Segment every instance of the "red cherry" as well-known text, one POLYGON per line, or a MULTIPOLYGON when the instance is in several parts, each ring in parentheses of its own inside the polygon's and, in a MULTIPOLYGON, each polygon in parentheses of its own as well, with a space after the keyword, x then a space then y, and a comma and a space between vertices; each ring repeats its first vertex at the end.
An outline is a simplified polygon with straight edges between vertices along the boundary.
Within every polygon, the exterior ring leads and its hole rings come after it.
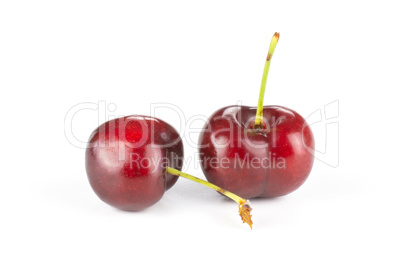
POLYGON ((239 213, 244 223, 252 227, 251 213, 251 206, 248 201, 228 191, 210 183, 180 171, 183 164, 183 145, 180 137, 173 127, 161 120, 145 116, 128 116, 109 121, 100 126, 91 134, 86 152, 86 169, 90 184, 99 198, 109 205, 123 210, 136 211, 144 209, 154 204, 160 200, 166 190, 173 186, 180 176, 204 185, 221 193, 238 203, 239 207, 239 213))
POLYGON ((275 33, 272 38, 265 64, 257 108, 242 106, 232 106, 223 108, 215 112, 209 119, 202 131, 199 139, 201 164, 203 172, 209 181, 246 198, 263 197, 274 197, 288 194, 301 186, 307 178, 311 170, 313 163, 314 139, 311 129, 305 124, 305 120, 297 113, 287 108, 278 106, 263 106, 266 83, 272 56, 279 38, 279 33, 275 33))
POLYGON ((297 113, 284 107, 274 106, 265 106, 263 112, 265 127, 261 129, 250 129, 249 126, 253 124, 255 119, 256 108, 244 106, 229 106, 216 111, 209 119, 202 131, 199 139, 201 164, 202 169, 206 177, 210 182, 235 193, 245 198, 264 197, 274 197, 288 194, 300 187, 307 178, 311 170, 314 157, 309 150, 314 148, 314 139, 310 128, 304 124, 305 120, 297 113))
POLYGON ((101 200, 114 207, 124 210, 135 211, 144 209, 156 203, 163 195, 165 191, 174 185, 178 177, 166 172, 167 165, 176 169, 181 169, 183 164, 183 145, 180 137, 174 128, 162 120, 145 116, 128 116, 109 121, 100 126, 91 134, 86 152, 86 169, 90 184, 101 200))

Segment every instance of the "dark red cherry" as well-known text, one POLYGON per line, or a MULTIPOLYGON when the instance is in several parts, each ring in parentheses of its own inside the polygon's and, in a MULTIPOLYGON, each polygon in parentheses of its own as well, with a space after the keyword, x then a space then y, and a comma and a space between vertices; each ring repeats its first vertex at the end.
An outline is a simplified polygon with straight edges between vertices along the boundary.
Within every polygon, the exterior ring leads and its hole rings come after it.
POLYGON ((263 197, 274 197, 288 194, 301 186, 307 178, 312 168, 314 158, 313 154, 314 140, 312 132, 309 126, 305 124, 305 120, 297 113, 287 108, 278 106, 265 106, 263 110, 264 123, 262 129, 253 129, 256 112, 256 108, 244 106, 230 106, 218 110, 212 115, 203 129, 199 138, 201 166, 206 178, 212 183, 246 198, 263 197))
POLYGON ((172 187, 179 177, 166 172, 167 166, 180 170, 183 164, 183 146, 180 136, 174 128, 162 120, 146 116, 133 115, 108 121, 100 126, 91 134, 86 152, 86 169, 90 184, 100 199, 111 206, 124 210, 135 211, 141 210, 153 205, 160 200, 166 190, 172 187))
POLYGON ((288 194, 301 186, 307 178, 312 168, 314 157, 314 138, 310 128, 299 114, 287 108, 278 106, 263 106, 263 102, 267 78, 272 57, 279 39, 279 33, 275 33, 272 38, 265 63, 257 108, 242 106, 231 106, 220 109, 211 116, 205 126, 199 138, 201 165, 205 175, 209 181, 221 187, 247 198, 260 197, 274 197, 288 194))

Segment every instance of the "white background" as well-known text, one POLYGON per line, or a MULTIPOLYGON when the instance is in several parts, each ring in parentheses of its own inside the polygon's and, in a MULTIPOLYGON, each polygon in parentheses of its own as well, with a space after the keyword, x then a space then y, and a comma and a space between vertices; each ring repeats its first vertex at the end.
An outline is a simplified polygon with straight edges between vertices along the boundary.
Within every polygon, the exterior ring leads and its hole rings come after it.
MULTIPOLYGON (((401 267, 401 203, 401 136, 400 105, 402 48, 400 5, 397 1, 189 1, 2 1, 0 5, 0 74, 1 108, 0 267, 156 267, 172 264, 176 267, 331 267, 401 267), (65 117, 76 104, 105 102, 113 111, 106 110, 106 117, 134 114, 151 115, 150 104, 163 102, 177 105, 188 119, 208 116, 218 108, 238 103, 256 105, 263 66, 271 36, 276 30, 282 34, 270 67, 265 103, 282 105, 293 109, 306 117, 334 101, 339 103, 339 114, 327 130, 324 122, 313 125, 317 146, 326 162, 335 163, 333 167, 317 160, 309 178, 299 190, 282 198, 252 200, 254 227, 252 231, 238 218, 236 205, 209 189, 182 179, 154 206, 137 213, 122 212, 102 203, 92 191, 86 177, 84 163, 84 150, 76 147, 65 136, 65 117)), ((191 140, 196 141, 201 120, 185 125, 174 111, 160 109, 155 114, 182 131, 189 163, 185 170, 204 179, 195 157, 197 150, 191 146, 191 140)), ((106 118, 94 110, 76 112, 71 128, 77 140, 85 142, 93 129, 106 118)))

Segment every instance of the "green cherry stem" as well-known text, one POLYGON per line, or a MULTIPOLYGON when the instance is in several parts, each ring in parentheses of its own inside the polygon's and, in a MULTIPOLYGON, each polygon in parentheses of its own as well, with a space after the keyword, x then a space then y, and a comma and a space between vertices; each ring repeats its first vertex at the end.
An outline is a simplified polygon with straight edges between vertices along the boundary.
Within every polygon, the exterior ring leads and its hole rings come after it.
POLYGON ((261 84, 259 98, 258 102, 256 115, 254 127, 255 129, 259 129, 263 128, 263 103, 266 86, 271 60, 272 57, 279 39, 279 32, 275 32, 275 33, 272 38, 271 41, 269 48, 267 57, 265 62, 263 74, 261 84))
POLYGON ((167 173, 185 178, 190 180, 201 184, 215 190, 216 191, 228 197, 237 203, 238 203, 239 207, 239 213, 243 221, 243 223, 247 223, 250 227, 252 230, 252 225, 253 223, 251 219, 251 215, 250 213, 252 209, 249 201, 237 195, 207 181, 198 178, 191 175, 170 167, 167 167, 166 170, 167 173))

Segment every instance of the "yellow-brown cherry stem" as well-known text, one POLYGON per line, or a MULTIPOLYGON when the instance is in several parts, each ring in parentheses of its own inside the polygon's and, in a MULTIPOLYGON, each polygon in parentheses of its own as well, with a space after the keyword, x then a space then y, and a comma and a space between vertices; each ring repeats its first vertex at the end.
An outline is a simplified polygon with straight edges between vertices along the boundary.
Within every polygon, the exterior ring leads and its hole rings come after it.
POLYGON ((218 192, 228 197, 233 200, 239 204, 239 213, 243 222, 243 223, 247 223, 250 227, 252 230, 252 225, 253 223, 251 219, 252 216, 250 212, 252 210, 250 202, 248 200, 244 199, 239 196, 207 181, 198 178, 191 175, 170 167, 167 167, 166 170, 168 173, 185 178, 195 182, 199 183, 217 191, 218 192))

